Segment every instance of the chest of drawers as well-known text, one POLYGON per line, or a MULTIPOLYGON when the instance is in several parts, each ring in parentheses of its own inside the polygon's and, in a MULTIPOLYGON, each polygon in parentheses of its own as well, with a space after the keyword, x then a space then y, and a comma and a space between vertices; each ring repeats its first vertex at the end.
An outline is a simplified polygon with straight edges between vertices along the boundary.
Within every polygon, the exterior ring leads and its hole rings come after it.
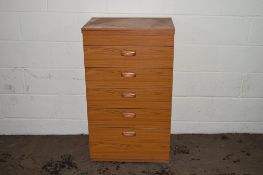
POLYGON ((83 39, 85 71, 87 92, 89 135, 89 146, 90 158, 94 160, 117 161, 143 161, 147 162, 162 161, 168 161, 170 153, 170 138, 172 87, 173 63, 174 27, 171 18, 92 18, 82 29, 83 39))

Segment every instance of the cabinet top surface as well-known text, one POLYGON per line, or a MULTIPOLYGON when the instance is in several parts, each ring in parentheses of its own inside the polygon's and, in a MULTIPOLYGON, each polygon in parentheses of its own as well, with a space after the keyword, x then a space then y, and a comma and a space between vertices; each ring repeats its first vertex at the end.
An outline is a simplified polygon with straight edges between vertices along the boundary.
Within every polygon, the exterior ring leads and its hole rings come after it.
POLYGON ((174 31, 174 26, 171 18, 92 18, 91 20, 82 27, 82 31, 91 30, 170 30, 174 31))

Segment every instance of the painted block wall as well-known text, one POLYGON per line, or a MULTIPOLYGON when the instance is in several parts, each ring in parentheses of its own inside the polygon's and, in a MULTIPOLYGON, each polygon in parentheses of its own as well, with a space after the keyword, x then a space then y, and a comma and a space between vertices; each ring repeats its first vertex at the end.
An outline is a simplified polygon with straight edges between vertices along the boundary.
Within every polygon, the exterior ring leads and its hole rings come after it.
POLYGON ((141 17, 172 17, 176 28, 175 44, 173 105, 172 114, 172 133, 263 133, 263 0, 109 0, 0 0, 0 134, 87 134, 85 88, 81 27, 93 16, 106 17, 114 16, 141 17))

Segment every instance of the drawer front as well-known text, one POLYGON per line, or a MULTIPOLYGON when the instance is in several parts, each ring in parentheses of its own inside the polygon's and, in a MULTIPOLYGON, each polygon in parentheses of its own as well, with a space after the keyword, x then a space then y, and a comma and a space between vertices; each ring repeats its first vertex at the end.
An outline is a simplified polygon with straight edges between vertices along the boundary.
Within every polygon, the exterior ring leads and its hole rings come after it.
POLYGON ((171 100, 169 101, 132 101, 128 100, 124 101, 125 100, 113 101, 108 101, 110 100, 103 101, 99 101, 89 100, 89 96, 88 99, 88 108, 117 108, 121 109, 128 108, 143 108, 160 109, 171 109, 171 100))
POLYGON ((86 71, 86 76, 87 88, 113 88, 111 87, 120 88, 134 88, 139 87, 137 88, 159 87, 171 87, 172 85, 172 73, 173 73, 172 69, 150 69, 128 68, 87 68, 86 71))
POLYGON ((153 34, 149 35, 148 36, 147 31, 142 33, 130 31, 84 31, 83 34, 83 41, 84 45, 95 46, 147 46, 173 46, 174 44, 174 37, 173 33, 167 34, 168 33, 162 34, 153 34))
POLYGON ((90 151, 90 155, 91 159, 100 160, 139 160, 143 161, 164 160, 169 160, 170 138, 170 129, 153 129, 119 128, 111 128, 95 127, 91 127, 89 135, 90 151))
POLYGON ((143 88, 147 89, 152 88, 169 88, 172 86, 172 82, 146 82, 148 81, 143 82, 125 81, 105 81, 86 81, 86 86, 88 89, 101 88, 143 88))
POLYGON ((138 89, 140 88, 134 89, 112 89, 104 88, 102 89, 88 89, 87 92, 88 100, 93 101, 118 101, 123 102, 128 101, 133 102, 135 103, 140 101, 144 102, 151 101, 170 101, 170 100, 172 93, 170 88, 165 88, 159 89, 161 88, 155 89, 156 88, 150 89, 138 89))
POLYGON ((165 109, 100 109, 102 108, 94 109, 92 108, 88 110, 89 122, 89 126, 96 125, 100 126, 115 127, 130 127, 151 128, 165 128, 169 129, 170 127, 171 114, 171 110, 165 109))
POLYGON ((124 67, 147 68, 172 68, 173 64, 173 47, 148 47, 126 46, 128 47, 122 46, 84 46, 85 56, 85 66, 88 67, 124 67))

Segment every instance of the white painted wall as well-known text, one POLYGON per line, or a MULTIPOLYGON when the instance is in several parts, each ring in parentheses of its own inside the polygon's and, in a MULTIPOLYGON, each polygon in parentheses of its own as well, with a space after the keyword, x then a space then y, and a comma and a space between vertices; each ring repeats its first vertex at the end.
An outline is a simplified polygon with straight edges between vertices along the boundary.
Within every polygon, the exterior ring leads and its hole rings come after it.
POLYGON ((176 27, 175 50, 175 60, 172 133, 210 133, 233 132, 263 133, 263 0, 0 0, 0 134, 72 134, 87 133, 85 89, 81 28, 92 16, 169 16, 173 18, 176 27))

